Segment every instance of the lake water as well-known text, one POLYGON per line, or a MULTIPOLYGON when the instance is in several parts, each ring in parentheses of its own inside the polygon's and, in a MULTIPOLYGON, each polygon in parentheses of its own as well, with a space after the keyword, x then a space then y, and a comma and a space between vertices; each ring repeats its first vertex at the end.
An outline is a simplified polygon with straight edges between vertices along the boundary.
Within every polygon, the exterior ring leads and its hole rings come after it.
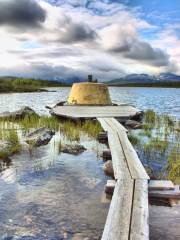
MULTIPOLYGON (((34 149, 31 153, 25 148, 21 154, 14 155, 8 162, 4 163, 0 173, 0 240, 67 240, 81 240, 83 239, 96 240, 100 239, 108 211, 109 205, 103 198, 104 186, 108 178, 104 174, 102 168, 103 162, 99 154, 106 146, 97 143, 96 140, 89 138, 81 138, 80 143, 86 147, 87 151, 78 156, 59 153, 58 146, 63 136, 57 132, 48 145, 34 149)), ((119 103, 129 103, 143 110, 151 108, 160 113, 167 113, 180 119, 180 89, 154 88, 128 88, 110 87, 110 93, 113 101, 119 103)), ((47 105, 53 105, 60 101, 66 100, 71 88, 53 88, 55 92, 25 93, 0 94, 0 112, 7 111, 14 111, 25 105, 31 107, 40 114, 48 114, 48 110, 44 107, 47 105)), ((150 227, 152 239, 165 239, 166 234, 163 227, 159 230, 156 225, 156 232, 153 223, 159 217, 155 214, 159 210, 156 208, 150 219, 150 227)), ((173 237, 173 231, 168 235, 173 237)), ((171 239, 180 239, 175 237, 171 239)))
MULTIPOLYGON (((153 109, 160 113, 165 113, 170 114, 179 118, 180 118, 180 89, 170 88, 138 88, 136 87, 132 88, 122 87, 124 88, 116 87, 109 87, 111 98, 114 102, 121 103, 127 103, 135 106, 142 110, 149 109, 153 109)), ((69 94, 70 88, 54 88, 53 90, 57 92, 26 93, 0 94, 0 112, 7 111, 11 111, 19 109, 20 107, 26 105, 31 107, 41 114, 47 114, 49 110, 45 109, 46 104, 51 106, 59 101, 66 101, 69 94)))
POLYGON ((105 145, 97 143, 94 139, 89 137, 83 133, 81 134, 80 143, 88 150, 77 156, 59 152, 60 144, 70 144, 70 140, 61 131, 56 133, 48 145, 35 148, 31 152, 26 145, 23 148, 22 152, 11 157, 9 161, 0 161, 0 240, 22 240, 26 239, 31 240, 77 240, 85 239, 98 240, 102 234, 110 202, 106 200, 104 192, 104 186, 108 178, 104 173, 102 169, 103 162, 100 155, 105 147, 105 145))

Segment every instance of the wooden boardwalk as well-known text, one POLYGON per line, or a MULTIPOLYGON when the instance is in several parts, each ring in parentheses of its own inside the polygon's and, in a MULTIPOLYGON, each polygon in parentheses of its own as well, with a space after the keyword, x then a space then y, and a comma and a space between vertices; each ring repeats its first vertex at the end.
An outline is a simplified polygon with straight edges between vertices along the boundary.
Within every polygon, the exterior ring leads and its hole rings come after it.
POLYGON ((112 157, 112 161, 116 183, 114 193, 111 202, 110 207, 102 237, 102 240, 149 240, 149 226, 148 219, 149 215, 148 206, 148 180, 149 178, 141 162, 138 157, 136 152, 131 144, 128 139, 127 135, 127 131, 118 121, 113 118, 98 118, 98 120, 101 124, 104 130, 107 131, 109 145, 111 152, 112 157))
POLYGON ((98 118, 111 117, 117 117, 123 119, 121 120, 125 120, 129 119, 129 117, 140 113, 142 112, 138 109, 134 107, 128 105, 110 106, 81 106, 73 105, 75 106, 69 105, 66 105, 62 106, 58 106, 52 109, 51 110, 51 114, 54 115, 61 117, 75 119, 81 118, 84 119, 98 118))

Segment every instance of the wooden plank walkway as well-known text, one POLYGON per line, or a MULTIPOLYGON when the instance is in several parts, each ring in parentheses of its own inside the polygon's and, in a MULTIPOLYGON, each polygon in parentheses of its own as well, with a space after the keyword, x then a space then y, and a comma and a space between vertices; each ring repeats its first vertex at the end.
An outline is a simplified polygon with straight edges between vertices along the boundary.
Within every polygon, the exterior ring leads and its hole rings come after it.
POLYGON ((130 116, 133 116, 140 113, 141 111, 138 109, 134 107, 128 105, 110 106, 79 106, 65 105, 63 106, 58 106, 52 109, 51 110, 51 114, 54 115, 61 117, 76 119, 81 118, 85 119, 109 117, 117 117, 123 119, 121 120, 125 120, 129 119, 130 116))
POLYGON ((127 131, 116 119, 112 118, 98 118, 98 120, 101 124, 104 130, 107 132, 109 145, 111 152, 112 157, 112 161, 116 183, 114 193, 111 202, 110 207, 102 237, 102 240, 149 240, 149 229, 148 218, 149 214, 148 209, 148 180, 149 178, 136 152, 131 144, 128 139, 127 135, 127 131))

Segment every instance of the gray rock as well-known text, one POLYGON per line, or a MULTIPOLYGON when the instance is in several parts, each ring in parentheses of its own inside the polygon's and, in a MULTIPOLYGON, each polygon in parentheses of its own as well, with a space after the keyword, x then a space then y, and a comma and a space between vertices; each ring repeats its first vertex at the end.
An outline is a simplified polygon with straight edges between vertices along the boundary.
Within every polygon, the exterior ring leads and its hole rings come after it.
POLYGON ((34 110, 27 106, 25 106, 20 109, 16 111, 12 112, 8 112, 8 111, 1 113, 0 112, 0 117, 10 118, 17 119, 22 119, 26 116, 34 115, 38 116, 38 115, 34 110))
POLYGON ((50 106, 51 105, 46 105, 45 108, 50 110, 56 107, 65 105, 66 102, 64 101, 60 101, 62 102, 59 102, 54 105, 50 106))
POLYGON ((141 129, 142 128, 142 124, 140 122, 133 120, 128 120, 125 122, 125 126, 126 126, 133 129, 141 129))
POLYGON ((1 158, 0 156, 0 173, 5 170, 10 166, 12 161, 11 160, 9 157, 1 158))
POLYGON ((74 155, 78 155, 85 151, 86 149, 84 146, 76 144, 72 145, 67 144, 61 147, 61 152, 70 154, 74 155))
POLYGON ((45 108, 51 110, 53 108, 50 106, 46 105, 45 108))
POLYGON ((53 107, 62 106, 67 102, 65 101, 61 101, 57 103, 55 103, 57 104, 53 107))
POLYGON ((129 119, 133 120, 137 121, 139 121, 137 122, 142 121, 144 113, 143 111, 139 111, 141 112, 137 112, 135 115, 131 116, 131 118, 129 119))
POLYGON ((104 171, 106 175, 113 177, 114 177, 114 172, 112 162, 113 161, 109 160, 108 161, 104 163, 103 168, 104 171))
POLYGON ((40 128, 36 130, 27 135, 26 140, 27 143, 32 144, 37 147, 40 146, 48 144, 52 137, 55 133, 55 132, 49 129, 44 128, 40 128))

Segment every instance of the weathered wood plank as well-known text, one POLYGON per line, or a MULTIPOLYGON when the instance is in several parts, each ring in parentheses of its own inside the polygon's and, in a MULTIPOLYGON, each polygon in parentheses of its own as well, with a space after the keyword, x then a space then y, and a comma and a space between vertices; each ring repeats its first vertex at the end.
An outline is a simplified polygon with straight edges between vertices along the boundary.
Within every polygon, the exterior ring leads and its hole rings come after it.
POLYGON ((131 217, 132 198, 133 194, 133 180, 129 179, 123 180, 118 180, 115 186, 114 193, 111 202, 110 207, 107 218, 103 234, 101 240, 128 240, 129 238, 129 229, 131 217))
POLYGON ((115 179, 131 178, 131 177, 126 160, 125 161, 125 156, 123 152, 119 138, 117 133, 118 132, 113 129, 112 129, 108 123, 107 118, 106 120, 103 118, 98 118, 98 120, 101 124, 101 125, 108 134, 108 140, 109 146, 111 151, 112 161, 114 172, 115 179))
POLYGON ((135 179, 149 179, 149 177, 146 172, 135 150, 129 140, 126 133, 123 131, 122 130, 120 134, 119 132, 119 137, 121 142, 122 148, 124 152, 132 178, 135 179))
POLYGON ((130 116, 135 115, 139 112, 139 109, 137 109, 134 107, 125 105, 117 106, 69 106, 65 105, 67 106, 58 106, 52 109, 51 110, 51 114, 54 115, 63 117, 76 118, 87 118, 106 117, 118 117, 126 119, 128 119, 130 116))
POLYGON ((172 181, 168 180, 150 180, 148 184, 148 189, 151 190, 174 190, 175 188, 175 186, 172 181))
MULTIPOLYGON (((122 150, 121 157, 124 155, 123 159, 126 163, 127 161, 127 167, 128 167, 132 178, 135 179, 149 179, 149 177, 146 172, 135 150, 129 140, 126 133, 126 129, 116 120, 112 120, 112 118, 104 118, 103 121, 103 125, 109 133, 112 132, 115 139, 115 133, 117 134, 118 132, 119 144, 116 138, 117 149, 118 147, 119 149, 119 145, 122 150)), ((112 159, 113 161, 113 156, 112 159)))
POLYGON ((147 180, 143 180, 137 179, 139 180, 135 180, 134 189, 134 191, 132 213, 131 223, 130 228, 131 226, 130 233, 130 240, 148 240, 149 238, 149 219, 148 200, 148 182, 147 180))
POLYGON ((111 126, 112 128, 117 130, 118 131, 123 131, 128 132, 128 130, 114 118, 109 118, 109 121, 107 118, 106 121, 107 119, 110 123, 111 121, 111 126))
POLYGON ((108 139, 110 150, 111 148, 112 162, 114 171, 114 175, 116 180, 119 179, 124 179, 131 178, 131 175, 128 168, 127 163, 125 159, 125 154, 124 156, 123 150, 119 141, 119 138, 117 133, 115 132, 109 131, 108 135, 108 139))
POLYGON ((117 120, 110 118, 103 118, 105 119, 98 118, 101 124, 104 129, 108 134, 108 139, 109 145, 111 152, 115 178, 117 182, 115 186, 114 192, 107 219, 102 238, 102 240, 149 240, 148 209, 148 180, 149 178, 141 162, 138 157, 136 152, 130 142, 127 136, 127 131, 117 120))
POLYGON ((105 131, 107 132, 107 135, 110 130, 110 127, 109 126, 105 120, 105 118, 97 118, 97 119, 100 123, 102 127, 104 130, 105 131))

